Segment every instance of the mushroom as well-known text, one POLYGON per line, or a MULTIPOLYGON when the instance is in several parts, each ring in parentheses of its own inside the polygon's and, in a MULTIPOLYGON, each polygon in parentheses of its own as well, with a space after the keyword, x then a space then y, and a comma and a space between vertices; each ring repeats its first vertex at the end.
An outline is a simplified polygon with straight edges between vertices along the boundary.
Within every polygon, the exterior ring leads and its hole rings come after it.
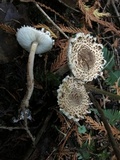
POLYGON ((68 60, 69 66, 73 74, 76 78, 86 82, 89 81, 91 81, 98 76, 101 72, 106 62, 104 59, 102 50, 104 45, 96 43, 96 38, 95 38, 89 34, 79 33, 77 33, 75 37, 70 39, 69 41, 68 52, 68 60))
POLYGON ((89 97, 86 91, 84 86, 84 82, 77 80, 72 76, 66 76, 63 80, 61 85, 60 85, 58 90, 57 91, 58 95, 57 96, 58 104, 60 108, 60 112, 61 110, 69 119, 73 119, 75 122, 79 121, 79 120, 84 118, 84 116, 88 113, 90 113, 90 111, 88 111, 90 103, 89 97))
POLYGON ((21 103, 21 108, 28 107, 29 107, 29 101, 31 97, 34 87, 34 73, 33 75, 34 60, 35 54, 39 54, 39 55, 52 49, 54 42, 50 35, 50 32, 48 31, 45 32, 44 29, 38 30, 35 29, 35 28, 28 26, 24 26, 19 29, 18 30, 16 34, 17 40, 20 45, 27 51, 30 52, 29 55, 27 66, 27 90, 25 95, 21 103))

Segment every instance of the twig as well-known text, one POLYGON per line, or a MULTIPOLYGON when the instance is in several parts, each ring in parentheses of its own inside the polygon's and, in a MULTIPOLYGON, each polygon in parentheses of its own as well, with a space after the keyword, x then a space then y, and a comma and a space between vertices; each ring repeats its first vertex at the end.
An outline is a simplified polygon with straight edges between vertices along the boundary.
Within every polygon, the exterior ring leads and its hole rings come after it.
POLYGON ((35 139, 32 135, 28 127, 26 114, 25 113, 24 120, 25 125, 22 127, 10 127, 4 126, 0 126, 0 129, 9 130, 9 131, 16 130, 25 130, 27 132, 31 139, 33 143, 34 146, 35 139))
POLYGON ((69 39, 69 37, 62 31, 60 27, 55 24, 54 22, 44 11, 38 4, 40 3, 38 2, 33 2, 35 5, 42 13, 52 24, 58 31, 59 29, 59 32, 65 36, 65 38, 69 39))
POLYGON ((95 92, 101 94, 107 95, 108 96, 112 99, 120 100, 120 96, 117 95, 106 91, 101 89, 99 89, 91 85, 87 84, 85 84, 85 88, 89 91, 95 92))
POLYGON ((67 140, 68 140, 69 137, 74 130, 74 121, 71 125, 71 127, 67 132, 65 137, 64 135, 64 140, 62 144, 60 145, 59 143, 60 146, 60 150, 59 148, 60 152, 62 152, 67 140))
POLYGON ((24 123, 25 129, 31 139, 33 143, 33 147, 35 144, 35 139, 30 131, 28 127, 28 122, 26 112, 25 114, 26 108, 24 107, 23 106, 22 110, 24 114, 24 123))
MULTIPOLYGON (((44 132, 45 132, 48 125, 53 114, 53 112, 51 112, 47 118, 46 118, 42 127, 43 128, 39 128, 41 129, 39 130, 35 140, 34 145, 37 147, 38 144, 44 132)), ((34 146, 32 146, 27 153, 24 159, 25 160, 29 160, 32 156, 34 154, 35 148, 32 147, 34 146)))
POLYGON ((34 145, 34 143, 35 139, 32 135, 28 127, 27 122, 25 126, 26 127, 10 127, 4 126, 0 126, 0 129, 9 130, 9 131, 16 130, 25 130, 27 132, 31 139, 34 145))
POLYGON ((10 127, 4 126, 0 126, 0 129, 8 130, 12 131, 13 130, 25 130, 25 127, 10 127))
POLYGON ((57 149, 55 147, 50 154, 45 160, 49 160, 52 155, 57 149))
MULTIPOLYGON (((106 100, 104 99, 106 99, 104 95, 102 95, 103 97, 103 102, 104 110, 106 107, 106 100)), ((101 83, 101 82, 98 77, 97 79, 100 86, 101 91, 103 89, 101 83)))
MULTIPOLYGON (((80 11, 71 6, 66 3, 63 2, 65 1, 58 0, 58 1, 67 7, 71 9, 76 12, 80 13, 80 11)), ((72 4, 74 5, 76 3, 73 2, 72 4)), ((72 2, 72 1, 71 0, 71 2, 72 2)))
POLYGON ((106 8, 110 5, 110 1, 112 0, 107 0, 107 2, 103 9, 103 12, 105 12, 106 8))
POLYGON ((120 23, 120 15, 115 4, 115 0, 111 0, 111 3, 114 9, 120 23))
POLYGON ((90 97, 93 103, 97 109, 99 113, 101 116, 101 118, 104 124, 105 128, 107 131, 108 136, 111 144, 115 153, 116 156, 118 160, 120 160, 120 157, 119 146, 117 142, 115 140, 110 127, 107 121, 101 108, 99 104, 96 100, 96 98, 95 100, 92 94, 90 94, 90 97))
POLYGON ((0 89, 4 89, 17 103, 18 101, 15 96, 11 93, 10 93, 9 89, 8 91, 5 87, 0 87, 0 89))

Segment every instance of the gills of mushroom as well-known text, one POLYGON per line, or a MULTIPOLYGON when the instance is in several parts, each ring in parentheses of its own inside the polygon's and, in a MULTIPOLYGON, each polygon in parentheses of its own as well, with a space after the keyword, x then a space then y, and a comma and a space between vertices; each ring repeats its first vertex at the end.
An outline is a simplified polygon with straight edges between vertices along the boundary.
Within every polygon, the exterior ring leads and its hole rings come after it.
POLYGON ((57 101, 60 108, 60 111, 70 119, 74 120, 75 122, 79 121, 79 120, 84 118, 87 113, 90 113, 89 105, 91 104, 89 98, 89 97, 84 86, 84 82, 77 80, 72 76, 66 76, 63 80, 61 85, 60 85, 58 90, 57 91, 58 95, 57 96, 57 101))
POLYGON ((25 95, 21 103, 21 108, 28 107, 29 107, 29 101, 31 97, 34 87, 34 73, 33 75, 34 60, 35 54, 41 54, 46 52, 52 49, 54 42, 50 35, 50 32, 48 31, 45 32, 44 29, 38 30, 35 29, 35 28, 27 26, 24 26, 19 29, 18 30, 16 34, 17 40, 20 45, 27 51, 30 52, 29 55, 27 66, 27 90, 25 95))
POLYGON ((97 78, 97 76, 101 74, 102 70, 103 69, 106 62, 103 56, 103 51, 102 53, 103 46, 102 44, 98 44, 96 41, 96 38, 95 38, 89 34, 79 33, 77 33, 74 38, 71 38, 69 42, 68 51, 68 60, 69 66, 74 76, 75 77, 85 82, 91 81, 96 78, 97 78))

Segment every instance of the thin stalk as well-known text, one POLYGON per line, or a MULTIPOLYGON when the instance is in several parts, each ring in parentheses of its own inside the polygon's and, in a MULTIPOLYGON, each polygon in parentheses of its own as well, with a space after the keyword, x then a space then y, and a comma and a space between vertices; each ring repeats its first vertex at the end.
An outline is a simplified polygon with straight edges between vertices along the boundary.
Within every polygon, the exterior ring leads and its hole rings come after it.
POLYGON ((34 72, 33 74, 34 60, 36 51, 38 44, 37 42, 33 42, 31 46, 31 48, 28 60, 27 67, 27 90, 25 95, 21 103, 21 107, 20 105, 21 108, 28 107, 29 107, 29 101, 33 92, 34 86, 34 72))

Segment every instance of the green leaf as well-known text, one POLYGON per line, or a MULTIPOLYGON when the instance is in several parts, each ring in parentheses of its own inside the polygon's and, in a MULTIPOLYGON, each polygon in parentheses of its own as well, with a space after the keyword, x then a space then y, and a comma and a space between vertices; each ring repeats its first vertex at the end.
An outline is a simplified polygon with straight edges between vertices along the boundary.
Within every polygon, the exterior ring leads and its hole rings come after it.
POLYGON ((108 70, 108 71, 112 70, 115 64, 114 55, 115 54, 111 51, 109 51, 105 46, 102 51, 103 51, 103 55, 106 61, 106 63, 104 67, 104 69, 108 70))
POLYGON ((110 154, 106 148, 104 151, 103 149, 103 152, 98 154, 97 157, 98 155, 98 160, 104 160, 108 159, 110 154))
POLYGON ((109 77, 105 80, 107 84, 112 86, 113 85, 115 84, 115 81, 116 83, 120 76, 120 70, 115 70, 117 71, 112 71, 109 73, 109 77))
POLYGON ((108 121, 111 125, 115 125, 117 121, 120 121, 120 111, 116 110, 115 111, 111 109, 106 109, 104 110, 103 111, 105 116, 108 120, 108 121))
POLYGON ((85 126, 83 125, 78 127, 78 132, 82 134, 86 133, 86 131, 87 131, 85 126))
POLYGON ((94 114, 99 115, 99 114, 98 110, 94 108, 90 108, 90 111, 94 112, 94 114))
POLYGON ((77 160, 83 160, 83 156, 79 153, 78 152, 77 157, 78 155, 77 160))
POLYGON ((59 76, 54 74, 50 72, 49 71, 46 75, 46 77, 48 85, 52 86, 56 86, 60 85, 60 77, 59 76))

